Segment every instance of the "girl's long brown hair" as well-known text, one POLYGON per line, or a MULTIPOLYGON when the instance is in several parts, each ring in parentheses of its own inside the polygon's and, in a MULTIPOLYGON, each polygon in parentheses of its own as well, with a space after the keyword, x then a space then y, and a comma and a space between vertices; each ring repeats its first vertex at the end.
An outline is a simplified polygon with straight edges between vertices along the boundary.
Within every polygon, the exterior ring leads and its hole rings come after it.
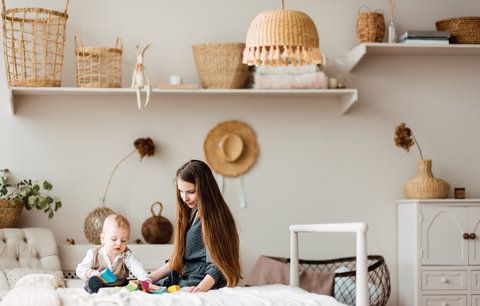
MULTIPOLYGON (((233 287, 237 285, 241 277, 241 270, 239 256, 239 238, 234 219, 229 208, 223 198, 212 173, 208 165, 201 161, 195 160, 191 160, 179 168, 177 172, 177 178, 195 185, 198 213, 201 221, 203 238, 208 255, 212 261, 219 269, 225 277, 228 287, 233 287)), ((173 254, 171 259, 172 269, 181 274, 183 269, 183 257, 185 249, 185 236, 190 219, 192 210, 183 201, 177 187, 176 222, 177 231, 175 231, 174 248, 173 254)))

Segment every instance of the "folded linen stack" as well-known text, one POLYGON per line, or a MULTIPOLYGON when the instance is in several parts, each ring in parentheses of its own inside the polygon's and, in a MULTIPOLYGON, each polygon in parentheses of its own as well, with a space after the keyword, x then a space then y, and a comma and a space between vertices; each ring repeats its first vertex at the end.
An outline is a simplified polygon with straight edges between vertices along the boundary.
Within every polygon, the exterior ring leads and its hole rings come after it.
POLYGON ((254 83, 253 88, 258 89, 323 89, 327 88, 327 78, 324 72, 319 70, 318 66, 313 64, 314 65, 292 66, 294 65, 284 66, 261 66, 257 67, 254 76, 254 83))

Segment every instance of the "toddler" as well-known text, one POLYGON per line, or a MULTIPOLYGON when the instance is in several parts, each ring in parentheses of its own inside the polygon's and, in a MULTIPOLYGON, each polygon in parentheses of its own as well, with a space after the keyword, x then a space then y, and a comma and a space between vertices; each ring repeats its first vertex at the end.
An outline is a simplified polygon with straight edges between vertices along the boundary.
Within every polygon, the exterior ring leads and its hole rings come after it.
POLYGON ((81 279, 85 281, 85 290, 90 293, 97 293, 99 289, 103 287, 124 286, 128 284, 129 270, 139 280, 151 281, 142 264, 138 261, 127 247, 127 242, 130 237, 130 224, 126 218, 118 214, 111 214, 105 219, 102 230, 101 237, 101 241, 102 245, 88 250, 85 257, 76 269, 76 275, 81 279), (117 278, 115 282, 109 283, 105 283, 99 273, 106 268, 110 269, 117 278))

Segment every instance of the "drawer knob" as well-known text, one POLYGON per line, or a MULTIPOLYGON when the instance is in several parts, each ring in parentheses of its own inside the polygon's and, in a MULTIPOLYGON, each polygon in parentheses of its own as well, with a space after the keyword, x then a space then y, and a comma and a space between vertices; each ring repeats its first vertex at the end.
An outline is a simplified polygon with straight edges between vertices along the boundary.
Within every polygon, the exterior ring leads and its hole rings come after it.
POLYGON ((476 237, 475 233, 470 233, 469 238, 471 239, 475 239, 476 237))
POLYGON ((444 277, 440 280, 444 283, 448 283, 449 282, 447 278, 444 277))
POLYGON ((469 237, 470 237, 468 233, 464 233, 463 236, 463 238, 466 239, 464 240, 469 239, 469 237))
POLYGON ((447 306, 449 305, 445 302, 444 302, 440 305, 443 306, 447 306))

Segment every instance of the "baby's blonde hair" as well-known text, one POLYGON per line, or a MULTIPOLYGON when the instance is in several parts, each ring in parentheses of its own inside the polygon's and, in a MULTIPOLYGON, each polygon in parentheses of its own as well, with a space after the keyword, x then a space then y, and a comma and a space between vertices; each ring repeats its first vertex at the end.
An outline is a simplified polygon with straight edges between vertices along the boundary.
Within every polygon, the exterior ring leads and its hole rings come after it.
POLYGON ((130 232, 130 224, 128 220, 126 218, 119 214, 111 214, 105 219, 103 224, 102 233, 104 233, 106 229, 110 226, 114 226, 118 228, 122 228, 126 229, 130 232))

